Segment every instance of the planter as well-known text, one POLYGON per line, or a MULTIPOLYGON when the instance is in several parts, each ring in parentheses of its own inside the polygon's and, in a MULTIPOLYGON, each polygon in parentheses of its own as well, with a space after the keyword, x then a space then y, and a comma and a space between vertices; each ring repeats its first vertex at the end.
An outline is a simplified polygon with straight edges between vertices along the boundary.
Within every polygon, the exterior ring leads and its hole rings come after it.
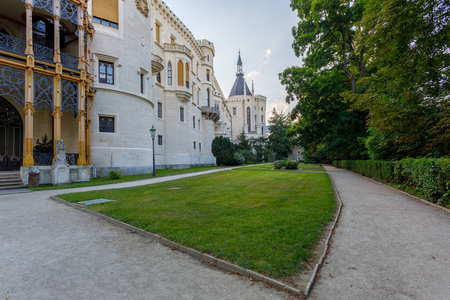
POLYGON ((28 176, 28 186, 29 188, 38 187, 40 182, 40 174, 38 173, 29 173, 28 176))

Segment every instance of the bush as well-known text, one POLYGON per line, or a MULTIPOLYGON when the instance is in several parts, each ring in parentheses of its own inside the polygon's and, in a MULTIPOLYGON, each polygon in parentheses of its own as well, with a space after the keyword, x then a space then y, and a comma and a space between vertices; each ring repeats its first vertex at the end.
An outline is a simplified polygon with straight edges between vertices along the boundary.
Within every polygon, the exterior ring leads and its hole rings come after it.
POLYGON ((374 160, 360 161, 334 161, 333 163, 336 167, 348 169, 362 175, 382 182, 389 183, 400 184, 405 186, 410 189, 414 190, 420 196, 429 200, 434 203, 438 203, 444 206, 450 207, 450 158, 419 158, 417 159, 408 158, 398 161, 378 161, 374 160))
POLYGON ((240 165, 245 163, 246 161, 244 156, 241 151, 239 151, 234 154, 234 160, 236 163, 236 164, 240 165))
POLYGON ((122 176, 122 172, 120 171, 115 170, 111 170, 109 173, 109 178, 115 180, 120 179, 122 176))
POLYGON ((273 165, 274 167, 274 169, 280 169, 284 167, 285 165, 285 161, 275 161, 273 165))
POLYGON ((212 148, 211 150, 213 155, 215 156, 217 165, 236 165, 238 164, 234 158, 234 155, 236 151, 235 146, 231 141, 230 139, 222 136, 217 136, 212 142, 212 148))
POLYGON ((298 163, 294 161, 290 161, 289 160, 285 161, 285 165, 284 163, 286 169, 294 169, 292 170, 298 169, 298 163))

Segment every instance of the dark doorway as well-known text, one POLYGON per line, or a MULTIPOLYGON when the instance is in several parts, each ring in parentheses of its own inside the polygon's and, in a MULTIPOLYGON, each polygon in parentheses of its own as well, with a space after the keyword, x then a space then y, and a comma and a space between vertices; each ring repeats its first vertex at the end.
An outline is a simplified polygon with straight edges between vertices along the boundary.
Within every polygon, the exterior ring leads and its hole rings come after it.
POLYGON ((8 101, 1 97, 0 98, 0 171, 6 171, 19 170, 22 164, 23 133, 23 127, 21 117, 15 108, 8 101))

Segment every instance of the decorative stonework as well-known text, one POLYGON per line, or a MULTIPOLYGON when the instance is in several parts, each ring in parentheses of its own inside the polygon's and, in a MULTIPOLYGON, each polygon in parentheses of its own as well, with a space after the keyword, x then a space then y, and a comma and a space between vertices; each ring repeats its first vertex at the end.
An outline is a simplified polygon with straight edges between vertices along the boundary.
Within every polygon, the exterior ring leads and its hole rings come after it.
POLYGON ((149 10, 147 0, 135 0, 136 6, 139 11, 147 18, 148 18, 149 10))

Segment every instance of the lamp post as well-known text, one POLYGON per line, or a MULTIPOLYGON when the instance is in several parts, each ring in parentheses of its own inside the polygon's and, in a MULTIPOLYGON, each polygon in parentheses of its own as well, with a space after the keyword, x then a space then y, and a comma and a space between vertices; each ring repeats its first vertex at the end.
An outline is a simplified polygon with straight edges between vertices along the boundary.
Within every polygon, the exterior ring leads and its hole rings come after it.
POLYGON ((154 178, 156 176, 155 163, 155 152, 154 141, 156 134, 156 130, 152 124, 152 128, 150 130, 151 135, 152 139, 153 155, 153 174, 154 178))

